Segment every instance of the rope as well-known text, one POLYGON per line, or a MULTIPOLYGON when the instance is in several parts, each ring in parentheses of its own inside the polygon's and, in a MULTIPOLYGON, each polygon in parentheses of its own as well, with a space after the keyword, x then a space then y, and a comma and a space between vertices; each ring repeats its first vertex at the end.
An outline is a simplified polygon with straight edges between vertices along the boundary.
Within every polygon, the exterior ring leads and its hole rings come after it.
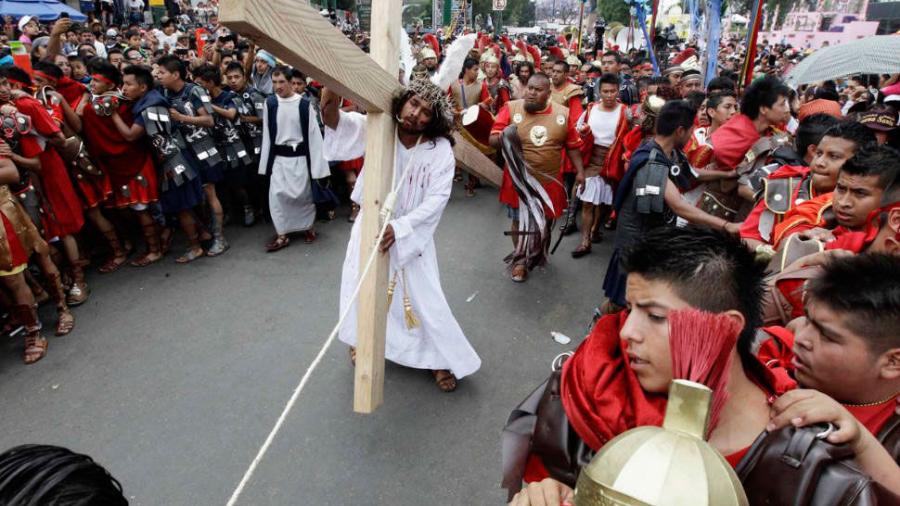
POLYGON ((379 251, 378 246, 381 242, 393 213, 399 187, 405 179, 411 167, 412 163, 421 141, 420 135, 398 182, 394 174, 391 186, 391 191, 386 198, 380 212, 382 224, 374 246, 359 277, 358 281, 350 300, 341 315, 337 323, 296 387, 275 424, 225 506, 234 506, 261 461, 267 452, 312 374, 333 342, 353 305, 354 300, 358 297, 363 281, 371 268, 379 251))

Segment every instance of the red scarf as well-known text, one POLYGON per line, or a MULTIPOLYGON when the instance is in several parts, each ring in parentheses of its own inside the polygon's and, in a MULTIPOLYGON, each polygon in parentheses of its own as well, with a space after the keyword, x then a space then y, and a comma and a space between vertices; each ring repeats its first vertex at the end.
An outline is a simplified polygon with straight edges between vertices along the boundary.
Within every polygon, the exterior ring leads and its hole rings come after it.
POLYGON ((561 377, 561 393, 563 406, 572 426, 589 447, 596 451, 612 438, 632 428, 646 425, 661 426, 665 414, 666 394, 648 394, 643 390, 634 373, 628 365, 624 342, 620 337, 620 331, 628 315, 624 311, 617 314, 605 316, 598 321, 589 335, 564 365, 561 377))
POLYGON ((825 244, 825 250, 832 250, 839 249, 851 251, 855 253, 861 253, 875 240, 879 233, 882 225, 879 216, 883 213, 888 213, 893 210, 900 208, 900 201, 874 210, 867 216, 866 223, 863 230, 858 232, 851 231, 841 226, 837 227, 833 232, 835 240, 825 244))

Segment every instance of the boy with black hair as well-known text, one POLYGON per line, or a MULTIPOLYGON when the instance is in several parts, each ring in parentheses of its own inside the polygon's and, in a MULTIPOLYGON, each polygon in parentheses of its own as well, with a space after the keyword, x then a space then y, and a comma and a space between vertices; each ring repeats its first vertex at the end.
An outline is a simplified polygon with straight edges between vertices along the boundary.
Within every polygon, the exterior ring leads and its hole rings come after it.
POLYGON ((239 126, 244 145, 250 150, 252 158, 247 175, 247 179, 252 202, 251 214, 248 216, 245 210, 244 225, 249 226, 255 222, 256 213, 268 208, 268 179, 257 174, 262 140, 262 119, 265 107, 266 95, 249 85, 243 65, 239 62, 233 62, 226 67, 225 78, 228 88, 241 99, 237 104, 239 116, 239 126))
MULTIPOLYGON (((131 113, 134 123, 127 123, 115 108, 110 116, 119 133, 127 142, 137 142, 147 136, 159 162, 160 204, 163 212, 167 214, 177 214, 188 241, 188 252, 176 262, 185 263, 201 255, 200 236, 192 209, 203 202, 203 192, 200 178, 194 163, 190 162, 188 152, 190 148, 180 130, 174 125, 169 115, 169 103, 155 87, 150 68, 144 66, 132 65, 124 69, 122 92, 132 103, 131 113)), ((160 255, 165 254, 168 248, 164 242, 160 247, 160 255)), ((145 260, 154 261, 158 258, 149 252, 145 260)), ((145 230, 145 235, 150 233, 149 225, 145 230)), ((148 250, 151 245, 148 239, 148 250)))
MULTIPOLYGON (((156 171, 151 153, 144 142, 133 142, 122 135, 116 124, 116 118, 127 126, 134 123, 131 102, 101 98, 83 109, 81 116, 82 134, 92 161, 111 182, 112 193, 105 205, 118 209, 130 209, 135 212, 141 226, 147 250, 144 254, 132 261, 131 265, 141 267, 157 261, 162 257, 158 230, 150 213, 149 206, 158 201, 158 185, 156 171)), ((101 62, 94 67, 95 76, 91 84, 93 95, 100 97, 117 90, 122 84, 122 74, 111 63, 101 62)), ((107 220, 99 220, 94 214, 102 216, 98 209, 87 212, 95 224, 109 223, 108 230, 97 226, 111 244, 116 236, 115 230, 107 220)), ((100 271, 111 272, 126 262, 127 252, 121 249, 100 271)))
POLYGON ((605 220, 613 202, 613 185, 621 179, 624 172, 623 151, 623 139, 632 127, 633 116, 629 107, 618 101, 618 96, 620 80, 618 75, 609 73, 601 76, 599 80, 599 101, 588 104, 586 111, 578 118, 576 127, 585 141, 583 147, 584 182, 576 191, 576 198, 580 199, 582 206, 581 244, 571 253, 574 258, 578 258, 591 252, 591 244, 602 241, 601 225, 605 220))
MULTIPOLYGON (((557 480, 568 481, 577 474, 582 451, 598 451, 610 439, 636 426, 661 424, 669 385, 673 378, 668 318, 673 311, 691 308, 728 315, 742 330, 735 347, 730 353, 732 368, 727 388, 729 393, 716 426, 711 429, 709 441, 734 467, 769 421, 768 399, 792 388, 794 383, 767 374, 751 350, 752 339, 760 322, 762 282, 762 270, 740 240, 722 232, 696 227, 664 227, 653 230, 633 244, 621 255, 623 272, 627 273, 627 300, 629 311, 605 316, 596 323, 588 336, 563 365, 560 378, 560 392, 565 415, 560 428, 570 427, 571 436, 552 433, 547 436, 537 434, 525 468, 524 481, 539 481, 549 476, 557 480), (562 470, 559 458, 544 458, 542 442, 552 441, 561 436, 567 449, 578 448, 578 456, 571 455, 572 468, 562 470)), ((521 481, 510 473, 504 477, 504 486, 516 490, 521 481)), ((541 425, 543 415, 538 414, 536 423, 543 428, 557 425, 541 425)))
POLYGON ((771 141, 785 138, 769 139, 777 129, 783 126, 789 120, 790 110, 788 102, 791 92, 789 88, 776 78, 767 77, 756 81, 747 88, 741 103, 740 112, 719 129, 711 138, 716 160, 722 168, 730 170, 738 168, 748 152, 752 152, 755 157, 767 150, 761 145, 756 145, 762 138, 767 145, 771 141))
MULTIPOLYGON (((220 255, 228 249, 229 245, 224 236, 224 212, 217 195, 215 185, 224 179, 224 161, 220 151, 216 147, 211 131, 215 124, 210 96, 201 86, 186 81, 187 67, 176 55, 167 55, 159 59, 157 74, 164 95, 170 103, 169 113, 174 126, 181 132, 191 149, 185 153, 188 162, 194 165, 199 173, 209 207, 213 242, 205 254, 211 257, 220 255)), ((202 250, 193 249, 177 260, 181 263, 188 263, 198 258, 203 254, 202 250)))
POLYGON ((774 367, 785 367, 805 390, 790 392, 774 403, 770 430, 791 424, 804 425, 830 421, 836 429, 827 439, 833 443, 847 443, 853 449, 861 469, 895 493, 900 493, 900 448, 896 409, 900 384, 900 256, 868 253, 861 255, 832 259, 824 265, 820 275, 810 280, 806 289, 805 315, 794 323, 795 335, 788 334, 779 342, 790 351, 779 357, 774 367))
POLYGON ((900 183, 900 152, 889 147, 876 145, 866 145, 858 149, 852 158, 846 161, 840 169, 833 193, 821 195, 795 206, 773 230, 772 244, 778 250, 791 235, 803 232, 805 237, 825 240, 847 233, 864 230, 869 215, 879 208, 885 194, 891 194, 900 183))
POLYGON ((621 270, 619 263, 623 251, 639 241, 642 236, 656 228, 675 226, 677 217, 692 223, 708 226, 736 235, 739 230, 738 225, 709 214, 690 204, 680 194, 693 186, 695 179, 681 148, 690 137, 696 111, 685 100, 668 101, 661 109, 656 121, 656 134, 654 138, 642 145, 634 154, 616 195, 615 204, 618 220, 615 249, 608 265, 603 285, 604 292, 608 299, 604 312, 611 313, 625 306, 625 275, 621 270))
POLYGON ((265 247, 268 252, 279 251, 290 244, 289 234, 303 231, 305 243, 311 243, 316 240, 314 225, 316 210, 313 186, 319 184, 313 180, 329 176, 329 168, 322 151, 322 135, 317 125, 315 108, 310 105, 310 98, 294 93, 289 80, 290 70, 279 65, 273 72, 272 79, 275 95, 267 99, 263 125, 264 129, 261 160, 259 172, 270 176, 269 206, 276 235, 265 247))
POLYGON ((859 148, 874 143, 874 137, 865 127, 855 122, 841 122, 830 115, 817 114, 805 118, 800 123, 797 133, 797 150, 809 167, 787 165, 778 169, 766 178, 760 199, 741 226, 741 235, 752 249, 774 242, 772 234, 776 226, 791 216, 790 211, 800 204, 833 191, 841 168, 859 148))
POLYGON ((236 197, 244 215, 244 226, 251 226, 254 220, 253 210, 246 187, 248 172, 253 169, 252 151, 244 145, 239 130, 240 121, 239 104, 242 105, 242 99, 233 92, 222 87, 222 77, 218 67, 207 63, 193 71, 194 80, 203 87, 212 99, 211 104, 214 114, 215 124, 212 130, 217 145, 223 147, 225 158, 225 182, 236 197))

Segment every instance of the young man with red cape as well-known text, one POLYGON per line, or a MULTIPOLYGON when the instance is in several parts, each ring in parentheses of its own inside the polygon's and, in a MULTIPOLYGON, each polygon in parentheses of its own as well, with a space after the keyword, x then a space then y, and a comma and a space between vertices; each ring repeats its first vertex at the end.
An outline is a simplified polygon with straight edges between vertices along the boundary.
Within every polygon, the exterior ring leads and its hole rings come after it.
MULTIPOLYGON (((127 140, 118 129, 116 117, 126 125, 133 125, 134 119, 131 109, 134 102, 116 99, 106 107, 85 107, 82 114, 82 133, 92 160, 111 181, 112 193, 105 205, 116 209, 130 209, 134 211, 140 224, 147 249, 145 253, 131 262, 132 266, 142 267, 155 262, 162 258, 158 228, 150 213, 149 205, 158 201, 158 182, 151 151, 144 139, 134 142, 127 140)), ((122 74, 111 64, 101 63, 94 66, 94 74, 99 77, 91 82, 94 95, 101 95, 115 90, 122 85, 122 74)))
MULTIPOLYGON (((766 328, 772 338, 762 343, 758 352, 759 360, 778 375, 788 372, 806 390, 802 397, 809 403, 814 399, 837 420, 839 431, 858 431, 871 446, 885 446, 890 458, 900 463, 900 415, 896 414, 898 396, 900 396, 900 338, 897 333, 900 323, 900 260, 895 247, 893 253, 871 252, 849 256, 832 256, 807 284, 804 315, 791 324, 794 332, 778 327, 766 328)), ((865 470, 880 482, 879 473, 898 467, 889 464, 876 471, 865 470)), ((787 423, 789 416, 780 416, 775 422, 787 423)))

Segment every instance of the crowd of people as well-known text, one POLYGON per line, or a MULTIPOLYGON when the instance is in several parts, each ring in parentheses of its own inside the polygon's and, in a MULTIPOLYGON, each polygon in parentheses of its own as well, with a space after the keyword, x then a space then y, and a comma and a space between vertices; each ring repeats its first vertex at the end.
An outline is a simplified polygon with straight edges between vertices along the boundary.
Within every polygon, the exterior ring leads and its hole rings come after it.
MULTIPOLYGON (((826 441, 850 444, 860 468, 888 493, 900 494, 900 424, 895 413, 900 385, 900 133, 900 75, 847 75, 838 80, 788 87, 782 78, 808 51, 763 41, 746 75, 741 68, 748 51, 739 40, 721 44, 717 76, 704 75, 697 47, 679 42, 656 53, 580 42, 569 36, 513 39, 505 35, 467 34, 448 41, 432 34, 411 34, 411 61, 401 61, 400 89, 393 101, 398 134, 396 208, 379 245, 391 258, 386 358, 401 364, 431 371, 440 390, 450 392, 482 363, 456 322, 441 290, 433 236, 455 180, 474 198, 481 182, 454 167, 454 130, 505 169, 498 197, 511 221, 512 252, 505 259, 511 280, 520 283, 550 258, 553 235, 579 234, 572 258, 584 257, 614 229, 614 252, 605 272, 593 276, 605 295, 592 331, 559 371, 562 422, 549 423, 571 438, 561 449, 537 440, 559 436, 524 432, 527 449, 505 478, 515 505, 568 498, 584 458, 566 453, 576 447, 593 454, 611 438, 636 425, 659 424, 672 374, 668 316, 688 307, 729 316, 739 329, 726 393, 709 440, 735 467, 747 461, 758 433, 828 421, 838 428, 826 441)), ((8 309, 7 330, 23 327, 27 365, 48 353, 36 307, 47 300, 57 305, 56 336, 69 334, 76 324, 71 308, 89 299, 86 269, 95 260, 100 275, 165 259, 177 234, 188 246, 174 261, 182 265, 228 251, 225 224, 269 221, 275 232, 264 250, 280 251, 298 237, 314 242, 316 221, 334 219, 337 207, 349 205, 349 221, 359 221, 366 128, 365 112, 218 23, 214 10, 188 8, 150 24, 139 13, 153 14, 137 3, 132 11, 80 24, 63 17, 46 26, 28 15, 6 26, 7 38, 25 43, 30 55, 0 58, 0 188, 2 305, 8 309)), ((341 311, 355 304, 352 293, 360 277, 360 225, 353 224, 341 284, 341 311)), ((355 310, 339 332, 355 361, 355 310)), ((340 21, 345 32, 364 49, 369 43, 355 25, 340 21)))

